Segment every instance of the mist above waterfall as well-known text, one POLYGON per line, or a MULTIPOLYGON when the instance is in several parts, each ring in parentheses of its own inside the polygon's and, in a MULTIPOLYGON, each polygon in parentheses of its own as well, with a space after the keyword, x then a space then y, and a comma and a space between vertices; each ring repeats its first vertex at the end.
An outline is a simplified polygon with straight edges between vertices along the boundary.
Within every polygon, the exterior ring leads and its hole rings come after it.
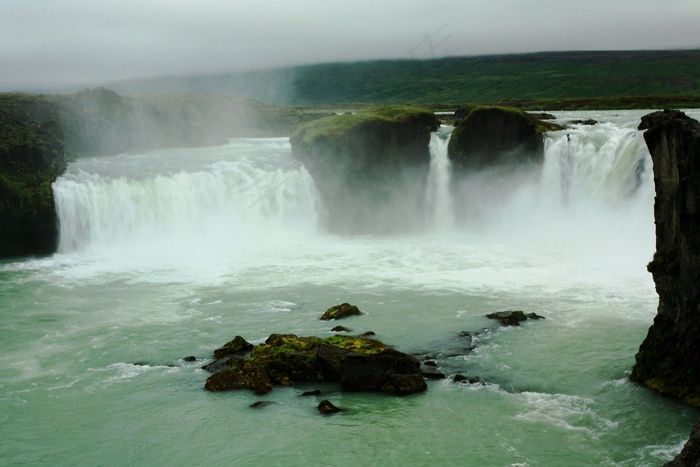
POLYGON ((67 257, 86 254, 96 258, 112 255, 123 268, 134 262, 143 267, 181 268, 193 261, 204 269, 261 260, 287 257, 294 248, 301 255, 324 251, 328 242, 365 242, 356 235, 382 235, 386 240, 419 238, 478 245, 497 244, 576 257, 598 256, 604 262, 608 253, 643 266, 653 252, 653 186, 649 156, 639 131, 611 123, 547 134, 544 164, 478 172, 461 177, 453 173, 446 154, 450 128, 444 126, 431 137, 431 163, 423 175, 396 181, 387 180, 382 187, 382 200, 357 196, 365 204, 353 207, 367 213, 354 235, 329 235, 326 219, 329 210, 338 209, 333 199, 322 199, 304 165, 293 159, 287 139, 234 139, 227 145, 209 148, 161 150, 149 153, 78 160, 54 186, 61 226, 60 252, 67 257), (385 225, 394 226, 390 234, 385 225))

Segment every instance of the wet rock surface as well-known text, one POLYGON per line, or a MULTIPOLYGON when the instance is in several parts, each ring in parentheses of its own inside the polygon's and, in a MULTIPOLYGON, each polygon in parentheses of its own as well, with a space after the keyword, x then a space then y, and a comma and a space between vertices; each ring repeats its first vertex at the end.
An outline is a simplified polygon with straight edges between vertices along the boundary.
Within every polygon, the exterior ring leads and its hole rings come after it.
POLYGON ((598 124, 598 121, 597 121, 593 119, 586 119, 580 120, 582 119, 577 119, 575 120, 570 120, 566 123, 570 124, 579 125, 592 126, 598 124))
MULTIPOLYGON (((351 316, 356 316, 364 314, 359 310, 357 306, 351 305, 348 303, 342 303, 342 304, 334 306, 325 311, 320 318, 322 320, 333 320, 342 319, 351 316)), ((339 328, 342 328, 340 325, 339 328)), ((348 328, 344 328, 346 330, 348 328)))
POLYGON ((337 382, 344 391, 374 391, 397 395, 405 395, 427 390, 427 386, 422 376, 419 364, 415 357, 395 350, 376 340, 371 339, 338 335, 327 338, 301 337, 290 334, 273 334, 264 343, 253 347, 248 356, 226 355, 202 368, 215 373, 206 380, 205 389, 212 391, 247 389, 259 394, 266 394, 275 386, 289 386, 298 382, 337 382))
POLYGON ((504 311, 487 314, 486 317, 497 321, 504 326, 519 326, 521 322, 528 320, 535 320, 546 319, 542 316, 538 315, 535 313, 525 313, 519 310, 514 311, 504 311))
POLYGON ((519 109, 507 107, 491 106, 472 106, 458 109, 455 113, 456 126, 452 133, 448 149, 449 157, 456 170, 472 171, 496 166, 517 165, 528 163, 542 163, 544 156, 543 132, 562 129, 562 127, 550 122, 544 122, 519 109))
POLYGON ((63 131, 56 106, 39 96, 5 94, 0 96, 0 258, 34 255, 47 255, 55 252, 58 246, 58 232, 59 224, 52 184, 66 168, 66 153, 63 131))
POLYGON ((249 405, 249 407, 255 409, 259 409, 267 407, 273 405, 277 405, 278 403, 274 401, 257 401, 249 405))
POLYGON ((678 118, 682 120, 689 118, 682 111, 671 109, 665 109, 665 110, 654 112, 643 116, 639 125, 638 126, 638 130, 647 130, 660 125, 668 121, 671 121, 678 118))
POLYGON ((253 349, 253 345, 248 342, 240 336, 235 336, 235 338, 214 351, 214 358, 219 359, 225 357, 237 355, 243 353, 248 352, 253 349))
POLYGON ((656 232, 656 251, 648 269, 652 274, 659 297, 658 312, 637 354, 630 378, 661 394, 680 399, 695 407, 700 407, 700 303, 700 123, 678 111, 665 110, 644 116, 640 127, 648 128, 644 137, 652 157, 656 195, 654 209, 656 232))
POLYGON ((324 415, 335 414, 344 410, 336 406, 327 400, 322 400, 317 407, 320 413, 324 415))
POLYGON ((414 213, 423 206, 426 179, 430 162, 429 144, 432 132, 438 129, 440 122, 432 111, 418 107, 396 105, 377 107, 353 113, 322 118, 300 125, 289 138, 295 158, 303 163, 311 175, 327 210, 323 220, 330 231, 343 233, 398 232, 418 225, 414 213))

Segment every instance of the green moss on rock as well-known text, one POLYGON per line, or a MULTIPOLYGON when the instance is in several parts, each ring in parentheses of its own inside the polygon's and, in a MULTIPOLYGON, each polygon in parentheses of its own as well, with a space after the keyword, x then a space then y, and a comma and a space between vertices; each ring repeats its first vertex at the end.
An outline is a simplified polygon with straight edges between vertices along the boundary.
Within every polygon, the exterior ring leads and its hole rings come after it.
POLYGON ((213 391, 248 389, 260 394, 271 391, 273 385, 288 386, 298 382, 315 382, 322 381, 339 382, 344 390, 358 390, 377 391, 402 395, 425 390, 426 386, 421 376, 419 364, 415 358, 392 349, 377 340, 347 336, 333 336, 326 338, 297 336, 292 334, 273 334, 265 342, 254 347, 248 357, 226 356, 204 367, 216 371, 205 383, 205 389, 213 391))
POLYGON ((42 97, 17 94, 0 94, 0 257, 50 254, 56 250, 58 235, 58 223, 51 184, 65 169, 66 162, 61 128, 57 122, 58 117, 57 108, 42 97))
POLYGON ((337 305, 330 308, 325 311, 320 318, 322 320, 333 320, 342 319, 351 316, 362 315, 363 313, 359 310, 357 306, 351 305, 347 303, 342 303, 344 304, 337 305))
POLYGON ((305 165, 314 179, 327 210, 326 224, 330 230, 346 233, 364 232, 363 228, 369 225, 376 226, 380 230, 394 231, 406 229, 416 216, 407 216, 407 212, 419 210, 423 201, 424 187, 430 160, 429 144, 431 132, 439 128, 439 121, 432 111, 415 106, 385 106, 366 110, 353 114, 336 115, 304 123, 295 130, 290 139, 294 156, 305 165), (393 208, 400 202, 405 209, 401 210, 393 208))

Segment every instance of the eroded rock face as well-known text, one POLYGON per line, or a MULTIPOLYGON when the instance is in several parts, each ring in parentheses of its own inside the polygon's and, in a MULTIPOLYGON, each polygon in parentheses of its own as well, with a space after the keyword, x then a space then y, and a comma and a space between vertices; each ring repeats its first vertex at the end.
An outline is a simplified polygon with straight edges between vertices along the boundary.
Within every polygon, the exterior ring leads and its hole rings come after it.
POLYGON ((425 186, 430 160, 429 144, 431 132, 439 128, 439 119, 430 111, 416 107, 392 106, 351 114, 337 115, 316 120, 300 125, 290 138, 294 156, 303 163, 313 177, 326 209, 325 223, 331 231, 344 233, 386 232, 399 231, 414 227, 424 199, 425 186))
POLYGON ((700 315, 700 123, 677 111, 664 111, 645 116, 642 125, 653 125, 643 135, 652 156, 656 191, 654 211, 656 227, 656 253, 648 268, 653 276, 659 297, 658 314, 639 350, 630 378, 661 394, 678 398, 695 407, 700 407, 700 315))
POLYGON ((264 343, 254 347, 248 357, 226 355, 203 368, 216 372, 206 380, 205 389, 212 391, 248 389, 258 394, 264 394, 272 390, 274 385, 288 386, 298 382, 338 382, 344 391, 375 391, 396 395, 405 395, 427 390, 427 385, 423 379, 418 361, 412 356, 392 349, 377 340, 346 336, 335 336, 323 339, 315 337, 300 337, 289 334, 273 334, 264 343))
POLYGON ((476 170, 497 166, 530 163, 542 163, 544 156, 543 132, 560 129, 558 125, 543 122, 521 110, 513 108, 492 106, 457 109, 455 116, 457 122, 452 134, 448 149, 450 159, 455 169, 476 170))
POLYGON ((58 219, 51 185, 66 167, 62 128, 58 125, 58 114, 54 106, 39 97, 16 95, 2 95, 0 99, 0 258, 17 256, 50 254, 56 251, 58 240, 58 219))

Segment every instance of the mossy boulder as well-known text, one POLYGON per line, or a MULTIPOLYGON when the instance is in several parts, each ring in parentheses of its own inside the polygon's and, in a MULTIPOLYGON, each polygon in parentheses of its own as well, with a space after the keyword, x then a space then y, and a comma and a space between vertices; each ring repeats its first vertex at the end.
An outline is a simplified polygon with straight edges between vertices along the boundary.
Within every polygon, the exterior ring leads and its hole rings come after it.
POLYGON ((456 126, 452 133, 448 148, 448 153, 453 166, 458 169, 475 170, 497 166, 530 163, 542 163, 544 156, 544 145, 543 134, 547 131, 562 130, 562 126, 540 120, 517 108, 494 106, 471 106, 458 109, 455 114, 456 126))
POLYGON ((248 356, 236 357, 225 356, 220 365, 209 365, 217 371, 206 380, 205 389, 212 391, 248 389, 258 394, 268 393, 274 385, 287 386, 301 382, 338 382, 344 391, 375 391, 397 395, 403 395, 424 391, 427 387, 422 377, 419 363, 414 357, 395 350, 376 340, 349 336, 334 336, 326 338, 302 337, 290 334, 273 334, 265 342, 254 347, 248 356))
POLYGON ((395 231, 404 230, 416 221, 415 213, 421 209, 430 159, 429 143, 431 135, 439 126, 439 121, 432 111, 412 106, 389 106, 366 110, 353 114, 336 115, 311 121, 300 125, 290 138, 294 156, 303 163, 313 178, 326 208, 326 224, 332 231, 353 233, 371 230, 395 231))
POLYGON ((333 320, 342 319, 351 316, 362 315, 362 313, 357 306, 351 305, 347 303, 342 303, 344 304, 337 305, 330 308, 325 311, 320 318, 322 320, 333 320))
POLYGON ((43 255, 55 252, 58 240, 58 222, 52 188, 52 184, 65 169, 66 163, 62 129, 59 124, 57 109, 42 97, 12 94, 0 95, 0 257, 11 257, 29 255, 43 255))
POLYGON ((658 312, 637 354, 630 378, 661 394, 677 398, 695 407, 700 406, 700 306, 700 123, 676 110, 647 115, 642 121, 647 130, 644 137, 652 158, 656 193, 654 208, 656 232, 656 251, 648 269, 652 274, 659 297, 658 312))

